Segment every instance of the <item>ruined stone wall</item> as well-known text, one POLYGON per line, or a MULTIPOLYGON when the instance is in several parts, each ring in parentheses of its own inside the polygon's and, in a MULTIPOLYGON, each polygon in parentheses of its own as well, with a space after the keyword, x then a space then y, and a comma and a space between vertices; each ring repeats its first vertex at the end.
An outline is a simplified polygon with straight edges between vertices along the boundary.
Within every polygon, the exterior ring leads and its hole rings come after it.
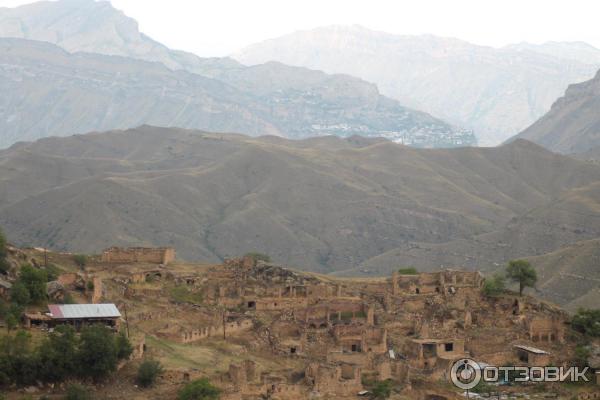
POLYGON ((527 324, 530 340, 534 342, 557 342, 561 343, 564 342, 564 328, 562 320, 560 318, 551 316, 538 316, 530 319, 527 324))
POLYGON ((415 275, 401 275, 397 273, 393 273, 391 278, 392 292, 394 295, 403 294, 412 294, 453 293, 456 288, 464 287, 479 288, 483 285, 483 277, 479 272, 448 270, 430 273, 422 273, 415 275))
MULTIPOLYGON (((222 337, 224 333, 223 324, 215 325, 179 332, 157 332, 157 335, 182 343, 190 343, 202 340, 211 337, 222 337)), ((225 335, 227 336, 234 335, 251 330, 253 327, 252 319, 246 318, 235 321, 225 323, 225 335)))
POLYGON ((99 277, 94 277, 92 281, 93 283, 92 303, 97 304, 101 302, 103 295, 103 282, 101 278, 99 277))
MULTIPOLYGON (((255 309, 258 311, 275 311, 280 310, 291 309, 304 308, 308 306, 308 302, 306 298, 291 298, 275 297, 273 298, 262 298, 254 300, 250 300, 255 302, 255 309)), ((248 304, 248 308, 252 308, 248 304)), ((249 304, 249 301, 245 302, 249 304)))
POLYGON ((78 278, 78 274, 76 273, 62 273, 64 274, 60 274, 57 278, 57 281, 62 285, 66 287, 69 286, 74 285, 78 278))
POLYGON ((361 381, 361 371, 360 367, 348 364, 334 365, 328 365, 315 363, 311 363, 305 371, 305 378, 308 385, 312 387, 314 391, 318 392, 323 395, 348 396, 354 396, 363 389, 361 381))
POLYGON ((101 261, 108 263, 133 263, 140 262, 162 264, 167 264, 173 262, 175 259, 175 249, 170 247, 160 248, 154 248, 134 247, 128 248, 112 247, 103 251, 101 261))

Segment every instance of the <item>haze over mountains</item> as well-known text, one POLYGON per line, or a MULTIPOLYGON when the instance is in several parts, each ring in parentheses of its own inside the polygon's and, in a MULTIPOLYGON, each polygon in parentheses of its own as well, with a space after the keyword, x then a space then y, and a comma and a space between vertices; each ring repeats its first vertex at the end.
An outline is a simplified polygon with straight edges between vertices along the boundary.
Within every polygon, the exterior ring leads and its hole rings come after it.
POLYGON ((466 145, 475 143, 472 133, 449 124, 424 113, 406 108, 395 101, 380 95, 375 85, 345 75, 327 75, 321 72, 274 63, 246 67, 230 59, 202 59, 189 53, 171 50, 140 33, 136 22, 106 2, 64 0, 55 2, 40 2, 12 9, 0 9, 0 27, 1 47, 0 86, 3 90, 3 106, 0 110, 0 148, 22 140, 33 140, 48 136, 62 136, 90 131, 133 127, 144 124, 257 134, 271 134, 294 138, 329 134, 383 136, 409 144, 427 147, 466 145), (70 54, 48 43, 54 43, 71 52, 88 52, 70 54), (13 38, 33 39, 28 41, 13 38))
POLYGON ((250 251, 268 252, 276 262, 303 269, 341 275, 386 275, 401 266, 414 266, 423 271, 456 266, 493 272, 512 258, 529 257, 539 269, 541 294, 572 309, 598 301, 596 251, 600 233, 600 165, 575 159, 600 158, 600 73, 590 80, 600 65, 600 51, 584 43, 517 44, 497 49, 431 36, 396 36, 357 27, 329 27, 293 34, 252 46, 235 56, 251 67, 229 58, 204 58, 168 48, 139 32, 137 22, 105 2, 62 0, 0 10, 0 147, 13 146, 0 152, 0 224, 17 245, 47 246, 59 250, 91 252, 113 245, 173 245, 184 259, 218 261, 250 251), (476 142, 472 133, 459 126, 473 127, 480 134, 481 144, 495 144, 526 128, 504 145, 493 148, 468 148, 476 142), (452 149, 419 149, 400 145, 389 140, 420 147, 462 147, 452 149), (456 124, 451 124, 403 104, 427 110, 456 124))
POLYGON ((520 44, 499 48, 480 46, 459 40, 428 35, 416 36, 405 36, 373 31, 359 26, 327 26, 308 31, 301 31, 252 45, 235 53, 233 57, 245 64, 261 63, 272 60, 322 70, 329 73, 346 73, 376 83, 383 94, 399 100, 404 104, 423 110, 453 123, 474 129, 480 145, 496 145, 524 129, 549 110, 551 105, 570 84, 590 79, 600 67, 600 50, 582 43, 547 43, 543 45, 520 44))
POLYGON ((555 152, 574 154, 579 154, 584 158, 591 158, 600 159, 600 70, 593 79, 578 84, 570 85, 565 94, 554 103, 550 111, 531 126, 515 137, 533 141, 555 152))

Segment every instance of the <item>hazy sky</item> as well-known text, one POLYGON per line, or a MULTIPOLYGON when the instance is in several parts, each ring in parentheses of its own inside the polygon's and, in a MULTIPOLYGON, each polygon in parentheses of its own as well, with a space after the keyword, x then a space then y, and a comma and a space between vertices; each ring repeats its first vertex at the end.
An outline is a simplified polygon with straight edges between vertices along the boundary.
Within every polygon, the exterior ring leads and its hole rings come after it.
MULTIPOLYGON (((308 29, 323 25, 340 24, 359 24, 372 29, 401 34, 418 34, 427 33, 464 39, 474 43, 496 46, 523 41, 538 43, 550 40, 569 41, 585 41, 600 48, 600 0, 389 0, 307 0, 297 1, 275 0, 112 0, 113 5, 138 21, 143 32, 170 47, 194 52, 201 56, 223 56, 252 43, 302 29, 308 29)), ((31 2, 20 0, 0 0, 0 6, 14 6, 31 2)))

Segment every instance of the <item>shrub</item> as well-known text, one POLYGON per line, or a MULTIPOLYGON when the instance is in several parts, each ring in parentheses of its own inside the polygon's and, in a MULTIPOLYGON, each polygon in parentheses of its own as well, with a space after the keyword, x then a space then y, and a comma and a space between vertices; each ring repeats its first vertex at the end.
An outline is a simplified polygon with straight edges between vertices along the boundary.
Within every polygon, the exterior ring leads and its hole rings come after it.
POLYGON ((140 365, 138 369, 137 376, 137 382, 140 386, 145 388, 153 385, 157 377, 164 371, 159 361, 149 360, 144 360, 140 365))
POLYGON ((18 323, 18 322, 17 318, 13 315, 12 314, 8 314, 5 319, 6 326, 7 328, 7 332, 9 332, 17 327, 18 323))
POLYGON ((377 382, 374 386, 372 390, 373 398, 376 399, 386 399, 390 397, 391 396, 392 386, 392 381, 388 380, 385 381, 377 382))
POLYGON ((132 345, 129 341, 124 332, 120 332, 117 336, 115 340, 115 345, 116 349, 117 357, 120 360, 129 358, 133 351, 132 345))
POLYGON ((203 379, 196 380, 184 386, 178 393, 177 400, 215 400, 219 399, 220 390, 212 385, 207 378, 201 378, 203 379))
POLYGON ((90 400, 91 396, 89 392, 86 387, 76 384, 68 386, 66 394, 64 398, 66 400, 90 400))
POLYGON ((404 267, 398 269, 398 273, 402 275, 414 275, 418 274, 418 271, 413 267, 404 267))
POLYGON ((588 359, 591 353, 591 351, 589 347, 582 345, 578 345, 575 349, 575 360, 574 360, 577 364, 578 365, 584 367, 588 365, 588 359))
POLYGON ((73 255, 73 260, 78 267, 82 268, 86 266, 88 261, 88 257, 86 255, 82 254, 77 254, 73 255))
POLYGON ((47 274, 47 280, 48 282, 56 280, 61 273, 62 273, 61 269, 54 264, 49 264, 45 269, 45 270, 47 274))
POLYGON ((577 311, 576 315, 572 318, 571 325, 575 330, 584 334, 595 337, 600 337, 600 309, 584 309, 582 308, 577 311))
POLYGON ((494 297, 499 295, 503 293, 505 289, 505 277, 499 274, 497 274, 487 279, 486 279, 482 290, 484 294, 489 297, 494 297))
POLYGON ((256 262, 258 261, 271 262, 271 257, 268 255, 263 253, 257 252, 249 252, 244 255, 244 257, 250 257, 256 262))

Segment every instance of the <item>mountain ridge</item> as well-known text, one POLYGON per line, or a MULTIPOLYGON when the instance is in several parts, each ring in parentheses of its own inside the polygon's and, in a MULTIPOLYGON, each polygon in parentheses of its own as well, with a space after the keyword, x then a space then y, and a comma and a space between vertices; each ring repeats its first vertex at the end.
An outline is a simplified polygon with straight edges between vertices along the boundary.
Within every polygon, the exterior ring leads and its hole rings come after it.
MULTIPOLYGON (((528 126, 547 111, 552 103, 570 83, 586 80, 596 71, 600 64, 589 64, 549 55, 549 50, 534 45, 517 51, 509 47, 495 48, 471 44, 463 40, 426 35, 415 36, 387 34, 362 27, 341 25, 320 27, 312 30, 300 31, 251 45, 231 55, 237 60, 249 65, 271 60, 277 60, 292 65, 304 66, 329 72, 344 72, 376 83, 384 94, 415 108, 423 110, 456 124, 474 129, 482 145, 498 144, 528 126)), ((596 53, 592 53, 595 61, 596 53)))
MULTIPOLYGON (((498 148, 417 149, 378 139, 322 137, 296 141, 271 136, 255 137, 144 126, 134 129, 46 139, 31 143, 21 143, 0 152, 0 223, 17 245, 36 244, 63 250, 93 252, 118 242, 128 245, 174 245, 183 258, 216 261, 252 250, 269 253, 278 262, 327 273, 355 268, 387 273, 404 262, 403 256, 394 256, 393 250, 417 244, 422 248, 442 249, 449 246, 477 261, 465 262, 464 258, 446 257, 447 262, 458 261, 467 268, 492 269, 495 263, 513 257, 541 254, 567 244, 600 236, 596 207, 600 166, 554 154, 532 143, 520 140, 498 148), (484 240, 485 256, 478 257, 477 245, 484 240), (515 251, 507 251, 513 241, 515 251)), ((437 270, 443 251, 426 251, 419 255, 419 268, 437 270)))
POLYGON ((162 64, 118 56, 109 56, 92 53, 70 53, 59 47, 47 42, 2 38, 0 42, 0 86, 3 91, 0 125, 3 132, 0 143, 4 147, 21 140, 34 140, 43 136, 64 135, 93 131, 135 127, 142 124, 196 128, 215 131, 241 132, 253 135, 271 134, 296 138, 333 133, 343 135, 388 136, 396 139, 421 140, 424 146, 451 145, 453 139, 469 145, 472 135, 424 113, 407 109, 393 100, 382 97, 374 85, 355 78, 272 64, 226 72, 231 83, 182 70, 172 71, 162 64), (283 78, 265 85, 264 76, 285 76, 289 70, 294 79, 292 85, 283 78))
POLYGON ((600 141, 600 69, 591 80, 569 86, 562 97, 558 98, 553 104, 550 110, 540 119, 515 137, 534 141, 553 151, 568 154, 580 154, 585 158, 587 153, 590 158, 595 158, 600 141))

